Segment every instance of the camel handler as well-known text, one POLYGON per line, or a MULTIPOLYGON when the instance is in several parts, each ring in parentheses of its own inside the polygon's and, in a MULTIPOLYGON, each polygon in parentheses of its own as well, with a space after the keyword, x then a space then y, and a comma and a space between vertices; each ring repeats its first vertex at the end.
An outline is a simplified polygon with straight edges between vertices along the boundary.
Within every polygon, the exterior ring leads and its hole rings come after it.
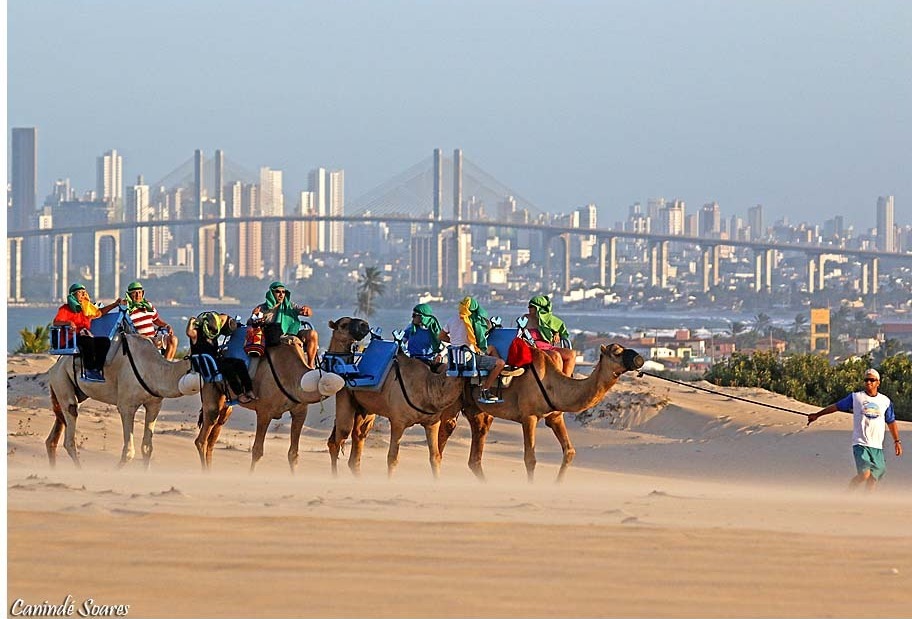
POLYGON ((263 320, 266 325, 277 324, 281 327, 281 334, 296 336, 304 343, 305 361, 310 368, 314 368, 318 349, 318 336, 315 329, 300 329, 299 316, 310 317, 312 313, 311 306, 292 304, 291 295, 283 283, 276 281, 271 283, 265 297, 265 303, 259 305, 253 309, 251 318, 258 321, 263 320))
POLYGON ((137 333, 152 340, 158 347, 164 349, 164 358, 172 361, 178 348, 178 338, 174 333, 172 327, 161 318, 154 307, 144 296, 144 289, 142 283, 138 281, 133 281, 128 285, 126 297, 128 302, 128 314, 137 333), (159 328, 166 331, 159 336, 159 328))
POLYGON ((85 380, 91 382, 105 382, 102 371, 111 343, 110 338, 101 336, 94 336, 90 330, 92 320, 108 313, 120 304, 120 298, 100 308, 93 304, 84 285, 80 283, 75 283, 70 286, 68 295, 64 304, 59 307, 52 326, 69 327, 76 330, 76 340, 78 348, 82 357, 85 380))
POLYGON ((877 393, 880 383, 880 374, 876 369, 870 368, 864 373, 864 389, 850 394, 837 402, 826 407, 817 412, 808 415, 808 426, 822 416, 839 411, 853 413, 853 452, 857 473, 850 481, 850 488, 855 488, 863 482, 869 491, 875 488, 878 480, 885 474, 886 470, 883 448, 885 429, 889 428, 894 444, 894 452, 897 457, 901 456, 903 451, 891 400, 885 395, 877 393))

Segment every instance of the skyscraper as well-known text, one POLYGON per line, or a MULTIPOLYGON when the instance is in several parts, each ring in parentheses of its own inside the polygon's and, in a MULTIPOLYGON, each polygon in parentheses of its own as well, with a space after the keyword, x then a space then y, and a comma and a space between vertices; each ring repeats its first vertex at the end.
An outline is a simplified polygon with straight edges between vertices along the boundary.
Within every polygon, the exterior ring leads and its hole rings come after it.
POLYGON ((699 228, 698 235, 704 238, 718 238, 721 231, 721 215, 720 208, 717 202, 704 204, 700 212, 699 219, 699 228))
POLYGON ((760 240, 765 236, 765 232, 763 218, 763 206, 759 204, 748 209, 748 223, 751 233, 751 240, 760 240))
MULTIPOLYGON (((332 216, 344 216, 344 170, 335 170, 328 173, 328 214, 332 216)), ((331 253, 335 253, 339 254, 344 253, 344 222, 338 221, 331 221, 327 227, 328 237, 326 243, 327 251, 331 253)))
POLYGON ((122 205, 124 192, 123 177, 123 157, 115 150, 111 150, 97 158, 97 165, 96 190, 98 199, 110 202, 116 207, 122 205))
POLYGON ((8 229, 13 230, 24 230, 30 228, 32 219, 35 215, 37 198, 37 130, 33 126, 24 128, 12 128, 11 143, 11 208, 8 212, 8 229))
MULTIPOLYGON (((326 170, 323 168, 317 168, 310 172, 308 178, 308 191, 313 193, 313 211, 315 215, 322 216, 327 215, 327 185, 326 170)), ((328 249, 326 244, 327 232, 327 222, 320 220, 317 224, 317 246, 314 250, 320 252, 324 252, 328 249)))
POLYGON ((886 252, 895 252, 895 246, 894 205, 894 197, 891 195, 887 196, 879 196, 877 202, 876 217, 877 239, 877 246, 879 250, 886 252))
MULTIPOLYGON (((151 229, 138 227, 128 231, 127 247, 126 252, 129 277, 134 279, 144 277, 148 274, 151 240, 151 229)), ((143 177, 139 176, 135 185, 128 188, 125 210, 125 221, 132 222, 148 221, 151 217, 150 200, 150 187, 143 182, 143 177)))

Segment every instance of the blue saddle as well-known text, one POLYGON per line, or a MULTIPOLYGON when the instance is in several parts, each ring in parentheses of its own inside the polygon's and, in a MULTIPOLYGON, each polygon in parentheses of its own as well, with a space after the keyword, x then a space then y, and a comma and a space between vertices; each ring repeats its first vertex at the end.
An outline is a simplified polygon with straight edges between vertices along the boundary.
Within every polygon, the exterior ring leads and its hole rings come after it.
POLYGON ((500 358, 506 360, 508 356, 509 349, 513 341, 518 335, 518 330, 511 328, 496 328, 487 335, 488 344, 494 346, 498 352, 500 358))
POLYGON ((244 348, 248 326, 244 325, 239 325, 238 327, 228 340, 223 353, 224 357, 239 359, 245 362, 249 370, 250 356, 245 352, 244 348))
MULTIPOLYGON (((77 355, 78 351, 76 340, 77 330, 70 327, 51 326, 50 331, 50 354, 61 355, 77 355)), ((129 320, 125 311, 115 310, 92 320, 90 326, 93 336, 113 339, 121 325, 129 320)))
POLYGON ((347 386, 354 390, 379 390, 385 380, 394 359, 399 349, 399 344, 393 341, 386 341, 379 339, 372 339, 360 357, 356 355, 353 363, 346 362, 344 356, 328 354, 324 356, 323 366, 325 370, 341 375, 346 381, 347 386))

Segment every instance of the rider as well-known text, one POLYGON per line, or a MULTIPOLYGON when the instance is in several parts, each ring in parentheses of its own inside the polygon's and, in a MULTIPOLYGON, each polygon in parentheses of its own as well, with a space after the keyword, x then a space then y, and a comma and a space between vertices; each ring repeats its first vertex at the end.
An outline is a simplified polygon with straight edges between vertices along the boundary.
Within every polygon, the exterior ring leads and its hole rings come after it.
POLYGON ((458 316, 448 321, 440 335, 440 339, 448 342, 455 347, 466 346, 476 355, 476 367, 480 370, 488 370, 489 372, 482 385, 478 399, 479 403, 488 404, 497 403, 502 401, 491 393, 491 389, 495 386, 497 379, 505 365, 504 360, 499 357, 495 348, 488 345, 486 335, 489 327, 489 323, 486 312, 473 297, 467 296, 458 305, 458 316))
POLYGON ((222 356, 218 344, 218 338, 220 334, 229 334, 237 328, 237 322, 226 314, 212 312, 205 312, 196 317, 190 318, 186 329, 186 333, 190 340, 190 355, 208 354, 215 360, 219 370, 231 389, 238 397, 238 402, 245 404, 257 399, 253 391, 253 386, 244 360, 222 356))
POLYGON ((534 341, 536 348, 546 351, 553 351, 560 355, 563 373, 568 376, 572 376, 576 361, 576 356, 573 350, 559 346, 563 339, 569 339, 569 333, 563 321, 552 313, 552 304, 549 296, 539 295, 531 298, 528 307, 529 311, 526 315, 528 322, 526 328, 534 341))
POLYGON ((142 283, 135 280, 128 285, 126 298, 128 299, 128 314, 138 334, 148 337, 154 341, 159 327, 166 330, 162 337, 162 346, 165 350, 165 358, 169 360, 173 359, 176 353, 178 345, 178 338, 169 324, 162 320, 154 306, 144 297, 144 291, 142 283))
POLYGON ((403 342, 406 343, 409 356, 433 362, 437 360, 437 356, 440 349, 440 339, 441 327, 438 319, 434 316, 430 305, 423 303, 414 306, 412 313, 412 322, 404 331, 403 342))
POLYGON ((115 300, 111 304, 98 308, 91 301, 84 285, 80 283, 75 283, 70 286, 66 303, 60 306, 54 319, 53 326, 64 327, 69 327, 76 330, 76 342, 83 360, 83 365, 85 380, 92 382, 104 382, 102 371, 111 342, 107 336, 94 336, 90 329, 92 320, 106 314, 119 305, 120 300, 115 300))
POLYGON ((271 283, 265 297, 265 303, 254 308, 252 312, 252 318, 256 320, 261 314, 266 324, 280 324, 282 335, 296 335, 304 344, 307 365, 313 369, 318 349, 318 337, 315 329, 300 329, 300 323, 297 316, 311 317, 312 313, 311 306, 292 304, 291 295, 283 283, 276 281, 271 283))

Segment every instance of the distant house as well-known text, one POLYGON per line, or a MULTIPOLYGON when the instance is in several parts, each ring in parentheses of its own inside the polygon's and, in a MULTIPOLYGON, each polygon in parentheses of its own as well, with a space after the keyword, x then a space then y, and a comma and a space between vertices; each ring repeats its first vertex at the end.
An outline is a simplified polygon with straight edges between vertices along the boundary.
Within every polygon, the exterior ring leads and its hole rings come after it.
POLYGON ((899 341, 906 347, 912 346, 912 322, 905 322, 903 323, 882 323, 881 328, 884 339, 890 339, 899 341))

